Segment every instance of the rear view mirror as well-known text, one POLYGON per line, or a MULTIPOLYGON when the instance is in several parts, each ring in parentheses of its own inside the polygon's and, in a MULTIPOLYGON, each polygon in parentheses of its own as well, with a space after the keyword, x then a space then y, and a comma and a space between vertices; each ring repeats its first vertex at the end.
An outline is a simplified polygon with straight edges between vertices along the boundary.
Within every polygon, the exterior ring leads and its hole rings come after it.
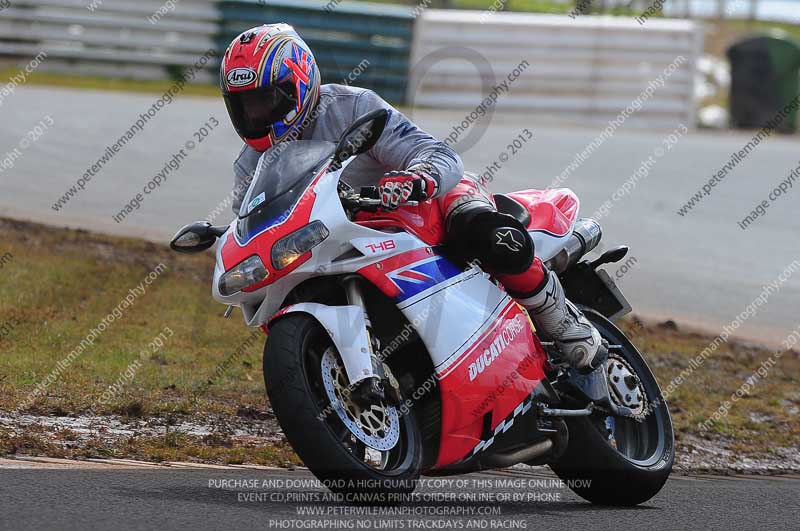
POLYGON ((335 154, 335 161, 339 164, 352 157, 365 153, 375 145, 383 132, 389 117, 388 111, 384 109, 380 109, 366 114, 358 119, 343 133, 338 142, 335 154))
POLYGON ((173 238, 170 244, 171 249, 177 252, 184 253, 197 253, 208 249, 215 243, 217 238, 221 236, 227 231, 227 227, 215 227, 206 221, 200 221, 184 226, 173 238))

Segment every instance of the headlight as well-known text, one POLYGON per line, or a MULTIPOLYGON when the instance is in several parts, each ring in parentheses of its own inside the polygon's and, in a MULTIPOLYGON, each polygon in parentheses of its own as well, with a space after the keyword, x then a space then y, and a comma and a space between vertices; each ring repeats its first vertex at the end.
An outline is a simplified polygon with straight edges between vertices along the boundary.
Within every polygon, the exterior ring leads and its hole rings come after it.
POLYGON ((219 292, 225 296, 230 296, 249 286, 256 284, 265 280, 268 276, 268 272, 259 256, 255 255, 249 257, 221 276, 218 284, 219 292))
POLYGON ((274 244, 271 254, 272 263, 276 270, 282 269, 290 265, 316 246, 323 242, 329 235, 329 231, 325 225, 320 221, 315 221, 283 238, 274 244))

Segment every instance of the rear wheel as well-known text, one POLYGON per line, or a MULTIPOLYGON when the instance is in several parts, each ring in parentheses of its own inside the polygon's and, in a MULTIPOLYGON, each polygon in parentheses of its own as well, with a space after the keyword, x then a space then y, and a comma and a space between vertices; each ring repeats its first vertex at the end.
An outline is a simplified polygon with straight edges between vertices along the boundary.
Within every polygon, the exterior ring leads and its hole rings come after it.
POLYGON ((643 503, 659 492, 670 475, 674 461, 674 436, 670 414, 655 378, 638 350, 616 326, 601 315, 591 310, 584 310, 587 317, 609 343, 621 346, 608 359, 609 378, 629 378, 632 374, 630 393, 618 393, 613 397, 621 405, 638 404, 636 398, 641 396, 638 418, 618 417, 598 412, 588 417, 566 418, 569 429, 569 441, 567 449, 558 462, 551 465, 556 474, 575 492, 586 500, 599 504, 628 506, 643 503))
MULTIPOLYGON (((347 378, 341 358, 328 335, 315 319, 305 314, 290 314, 276 321, 271 327, 264 354, 264 375, 267 393, 278 420, 289 442, 308 468, 335 493, 372 493, 377 501, 383 494, 412 492, 415 488, 422 462, 421 439, 413 411, 401 415, 396 408, 383 403, 372 404, 368 407, 361 407, 350 398, 347 378)), ((394 378, 387 365, 388 377, 394 378)))

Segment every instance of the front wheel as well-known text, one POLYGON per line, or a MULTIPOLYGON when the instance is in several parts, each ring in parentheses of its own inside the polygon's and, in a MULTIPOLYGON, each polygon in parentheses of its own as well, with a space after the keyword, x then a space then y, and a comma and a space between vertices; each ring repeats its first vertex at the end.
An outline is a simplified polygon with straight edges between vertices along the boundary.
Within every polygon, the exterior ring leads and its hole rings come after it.
POLYGON ((349 397, 348 382, 342 361, 329 336, 316 320, 305 314, 290 314, 273 323, 265 348, 263 363, 266 390, 274 412, 290 444, 312 473, 334 492, 346 494, 371 494, 376 501, 388 494, 408 493, 414 490, 420 473, 422 458, 420 433, 412 410, 402 415, 396 408, 381 402, 362 408, 349 397))
POLYGON ((657 494, 668 479, 674 463, 674 435, 670 414, 654 375, 637 349, 615 325, 595 311, 584 309, 586 316, 610 344, 621 346, 609 357, 608 368, 610 379, 635 375, 631 395, 619 396, 620 401, 642 398, 640 418, 617 417, 598 412, 588 417, 568 418, 569 438, 567 450, 551 468, 578 495, 591 502, 600 504, 629 506, 643 503, 657 494))

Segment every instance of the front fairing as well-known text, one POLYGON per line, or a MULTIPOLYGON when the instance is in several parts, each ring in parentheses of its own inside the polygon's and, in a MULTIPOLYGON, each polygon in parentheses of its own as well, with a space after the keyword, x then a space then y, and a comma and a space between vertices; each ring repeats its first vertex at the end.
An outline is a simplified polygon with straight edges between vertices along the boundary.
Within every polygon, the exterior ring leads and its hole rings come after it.
MULTIPOLYGON (((297 184, 291 194, 294 199, 286 208, 282 207, 274 212, 275 203, 263 205, 264 215, 259 215, 264 222, 257 232, 248 234, 242 239, 242 218, 233 221, 225 235, 219 240, 216 251, 216 262, 212 293, 216 300, 225 304, 240 306, 249 327, 263 324, 263 313, 268 310, 275 311, 293 288, 308 277, 298 270, 311 259, 311 253, 289 266, 279 270, 272 264, 271 253, 274 243, 311 222, 315 204, 331 204, 331 212, 322 220, 330 227, 339 219, 346 220, 346 216, 338 200, 337 185, 341 170, 327 173, 329 158, 302 189, 297 184), (264 284, 248 288, 229 296, 222 295, 219 290, 219 279, 228 271, 251 255, 259 255, 269 274, 264 284), (282 281, 291 274, 291 282, 282 281), (262 321, 257 323, 256 311, 262 321)), ((321 215, 317 214, 312 219, 320 219, 321 215)), ((257 227, 253 223, 248 227, 257 227)))
POLYGON ((261 231, 247 241, 241 241, 236 232, 238 220, 234 221, 227 232, 219 241, 216 252, 216 264, 212 290, 214 298, 221 303, 240 307, 247 326, 259 326, 267 322, 272 315, 279 310, 289 293, 297 286, 309 279, 320 276, 354 273, 372 264, 381 257, 427 247, 425 243, 409 233, 389 233, 353 223, 347 216, 338 195, 338 184, 342 173, 353 159, 348 159, 340 169, 328 172, 325 164, 283 221, 261 231), (322 221, 330 232, 330 236, 310 252, 310 256, 285 270, 275 271, 271 264, 270 251, 276 241, 315 220, 322 221), (218 288, 220 276, 252 254, 258 254, 269 270, 268 283, 250 291, 242 291, 229 296, 222 295, 218 288))
POLYGON ((259 160, 254 177, 243 200, 236 226, 236 236, 241 242, 246 242, 265 230, 271 229, 287 221, 295 206, 319 172, 329 163, 336 147, 332 142, 305 140, 298 140, 279 145, 265 152, 259 160))

